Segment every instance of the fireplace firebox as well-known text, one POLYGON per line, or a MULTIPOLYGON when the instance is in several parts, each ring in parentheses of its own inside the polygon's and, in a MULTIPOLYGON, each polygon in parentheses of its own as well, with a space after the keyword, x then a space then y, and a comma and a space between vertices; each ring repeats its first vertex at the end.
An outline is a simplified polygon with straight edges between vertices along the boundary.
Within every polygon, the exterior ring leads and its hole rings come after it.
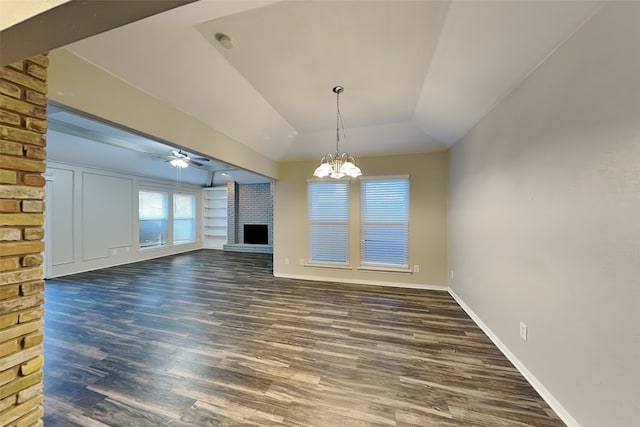
POLYGON ((268 224, 244 224, 244 244, 261 244, 268 245, 268 224))

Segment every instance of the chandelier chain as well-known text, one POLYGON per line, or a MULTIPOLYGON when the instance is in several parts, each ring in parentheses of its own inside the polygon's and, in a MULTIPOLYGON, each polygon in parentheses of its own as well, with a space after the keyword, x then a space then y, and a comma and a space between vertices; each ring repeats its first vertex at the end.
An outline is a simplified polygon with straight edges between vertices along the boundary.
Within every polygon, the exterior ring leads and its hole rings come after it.
POLYGON ((343 91, 339 90, 335 92, 337 93, 336 102, 336 109, 337 113, 336 122, 336 153, 340 153, 339 147, 340 139, 340 128, 342 128, 343 139, 346 139, 346 135, 343 120, 340 109, 339 102, 340 93, 343 91))

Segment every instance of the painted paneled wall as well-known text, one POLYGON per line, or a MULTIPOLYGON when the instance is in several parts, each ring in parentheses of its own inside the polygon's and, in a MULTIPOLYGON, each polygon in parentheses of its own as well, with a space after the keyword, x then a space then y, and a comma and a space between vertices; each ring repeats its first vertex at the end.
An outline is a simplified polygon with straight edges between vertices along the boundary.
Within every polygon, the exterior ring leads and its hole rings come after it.
POLYGON ((382 272, 358 270, 360 255, 360 187, 357 179, 351 181, 351 220, 349 241, 351 265, 349 270, 301 266, 308 261, 307 184, 317 166, 317 162, 298 162, 283 164, 280 173, 281 179, 274 184, 274 272, 275 276, 360 283, 375 283, 396 286, 432 287, 446 289, 447 283, 446 215, 447 197, 448 152, 368 158, 358 158, 358 165, 366 176, 389 176, 410 174, 410 217, 409 260, 410 266, 419 265, 419 272, 410 273, 382 272))
POLYGON ((632 427, 640 423, 640 132, 640 2, 610 2, 590 20, 451 150, 448 239, 452 290, 520 363, 570 426, 597 427, 605 426, 632 427), (519 324, 522 320, 528 327, 527 342, 519 338, 519 324))
POLYGON ((132 245, 132 236, 135 236, 134 225, 135 213, 137 209, 133 202, 134 188, 134 179, 86 172, 82 172, 81 198, 82 202, 81 227, 82 233, 83 261, 109 257, 111 248, 128 247, 132 245))
POLYGON ((173 254, 202 248, 201 206, 202 200, 202 188, 183 184, 178 188, 174 182, 157 180, 49 161, 47 171, 48 184, 47 189, 47 231, 50 235, 46 242, 47 258, 51 262, 46 271, 49 277, 53 277, 173 254), (138 190, 156 190, 170 193, 181 192, 195 195, 197 203, 197 242, 178 245, 169 244, 165 247, 140 250, 138 246, 138 190))

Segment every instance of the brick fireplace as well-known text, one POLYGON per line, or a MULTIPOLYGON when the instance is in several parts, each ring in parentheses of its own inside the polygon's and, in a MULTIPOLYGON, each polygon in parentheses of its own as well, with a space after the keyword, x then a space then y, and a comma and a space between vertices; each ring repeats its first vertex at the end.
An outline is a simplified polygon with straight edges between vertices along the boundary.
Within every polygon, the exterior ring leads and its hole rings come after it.
POLYGON ((246 184, 239 184, 235 182, 228 182, 227 187, 228 206, 227 223, 228 242, 223 248, 228 251, 249 252, 272 253, 273 235, 273 190, 272 183, 246 184), (266 243, 263 237, 266 228, 266 243), (259 240, 255 233, 260 233, 259 240))

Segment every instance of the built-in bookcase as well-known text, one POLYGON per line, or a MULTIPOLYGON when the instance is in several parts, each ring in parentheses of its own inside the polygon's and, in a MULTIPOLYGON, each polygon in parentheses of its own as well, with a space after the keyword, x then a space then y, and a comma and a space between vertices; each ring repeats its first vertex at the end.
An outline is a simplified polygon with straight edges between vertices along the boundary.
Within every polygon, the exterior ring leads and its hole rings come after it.
POLYGON ((211 249, 222 249, 223 245, 227 243, 227 187, 212 187, 203 189, 203 225, 204 229, 203 231, 204 247, 211 249))

